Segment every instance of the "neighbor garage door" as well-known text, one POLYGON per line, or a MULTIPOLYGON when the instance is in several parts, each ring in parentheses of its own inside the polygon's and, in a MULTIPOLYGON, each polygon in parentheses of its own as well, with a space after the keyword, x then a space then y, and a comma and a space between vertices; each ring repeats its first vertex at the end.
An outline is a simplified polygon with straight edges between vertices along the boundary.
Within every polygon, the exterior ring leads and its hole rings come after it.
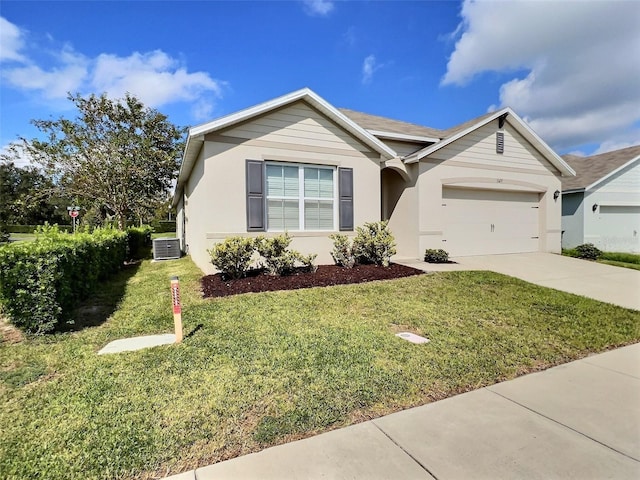
POLYGON ((539 194, 530 192, 518 192, 487 190, 477 190, 457 188, 444 188, 442 201, 444 218, 443 247, 452 256, 531 252, 539 250, 539 194))
MULTIPOLYGON (((610 251, 633 252, 640 252, 640 206, 622 205, 617 206, 609 205, 601 205, 599 209, 599 213, 596 223, 596 231, 600 232, 600 237, 594 240, 598 247, 604 250, 610 251)), ((588 236, 585 240, 594 241, 588 236)))

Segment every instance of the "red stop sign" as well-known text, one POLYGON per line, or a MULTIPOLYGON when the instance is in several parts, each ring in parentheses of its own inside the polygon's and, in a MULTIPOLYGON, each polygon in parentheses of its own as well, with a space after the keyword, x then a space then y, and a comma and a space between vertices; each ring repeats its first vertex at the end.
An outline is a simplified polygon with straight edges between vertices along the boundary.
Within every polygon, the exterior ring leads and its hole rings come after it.
POLYGON ((78 216, 79 212, 75 210, 71 210, 69 213, 72 218, 76 218, 78 216))

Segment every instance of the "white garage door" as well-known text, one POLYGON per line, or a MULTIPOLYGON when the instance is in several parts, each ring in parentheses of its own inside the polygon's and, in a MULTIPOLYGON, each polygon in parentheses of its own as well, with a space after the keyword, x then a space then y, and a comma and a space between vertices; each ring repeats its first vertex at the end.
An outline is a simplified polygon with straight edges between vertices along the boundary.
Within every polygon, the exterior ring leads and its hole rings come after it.
POLYGON ((612 206, 602 205, 599 210, 599 214, 596 221, 597 225, 597 230, 601 233, 599 239, 592 239, 588 237, 584 239, 594 243, 600 248, 607 251, 634 252, 640 252, 640 206, 612 206))
POLYGON ((517 192, 452 188, 444 188, 442 205, 444 217, 443 247, 452 256, 531 252, 539 250, 539 194, 530 192, 517 192))

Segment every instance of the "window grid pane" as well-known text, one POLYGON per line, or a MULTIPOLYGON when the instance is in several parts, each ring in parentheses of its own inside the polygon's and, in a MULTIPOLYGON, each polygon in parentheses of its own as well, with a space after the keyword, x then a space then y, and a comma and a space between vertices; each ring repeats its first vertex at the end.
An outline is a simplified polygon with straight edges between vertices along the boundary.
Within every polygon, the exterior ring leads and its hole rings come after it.
POLYGON ((334 230, 334 169, 303 166, 279 165, 269 164, 266 169, 267 197, 267 228, 271 230, 334 230), (301 212, 304 218, 300 218, 301 212))
POLYGON ((305 230, 332 230, 334 225, 333 218, 333 201, 313 200, 305 200, 305 230))

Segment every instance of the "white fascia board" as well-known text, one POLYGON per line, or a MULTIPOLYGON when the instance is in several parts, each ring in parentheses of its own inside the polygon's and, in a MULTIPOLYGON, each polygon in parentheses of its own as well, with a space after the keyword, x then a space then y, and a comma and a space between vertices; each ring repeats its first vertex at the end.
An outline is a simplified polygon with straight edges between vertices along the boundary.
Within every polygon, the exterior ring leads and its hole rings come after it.
MULTIPOLYGON (((381 141, 347 117, 334 107, 323 99, 309 88, 303 88, 272 100, 253 106, 200 125, 190 128, 185 146, 183 161, 178 178, 176 189, 176 193, 181 194, 182 186, 190 174, 191 170, 204 141, 205 135, 241 122, 270 111, 300 100, 305 100, 365 144, 382 155, 387 160, 397 158, 397 153, 381 141)), ((177 203, 176 196, 173 203, 177 203)))
POLYGON ((433 145, 429 146, 410 155, 405 158, 405 163, 415 163, 434 152, 452 143, 473 131, 491 122, 505 113, 509 113, 510 109, 506 108, 496 112, 492 115, 460 132, 433 145))
POLYGON ((403 134, 394 132, 381 131, 375 130, 368 130, 368 132, 376 137, 391 140, 408 141, 412 142, 427 143, 437 143, 442 139, 437 138, 414 135, 403 134))
POLYGON ((574 176, 577 174, 567 162, 566 162, 533 131, 526 122, 520 118, 517 114, 508 107, 504 110, 508 110, 507 120, 527 139, 561 172, 562 176, 574 176), (510 121, 510 117, 514 118, 518 121, 515 124, 510 121))
POLYGON ((176 183, 174 195, 172 203, 173 208, 177 205, 183 190, 184 184, 190 175, 200 150, 204 142, 204 136, 197 137, 193 137, 189 135, 186 140, 184 152, 178 176, 176 183))
POLYGON ((598 185, 604 182, 611 177, 635 162, 640 161, 640 155, 635 157, 616 169, 606 175, 587 187, 586 186, 586 190, 591 190, 598 185))
POLYGON ((465 136, 471 132, 493 121, 503 115, 507 114, 506 120, 522 135, 530 141, 563 175, 575 176, 575 171, 558 155, 510 108, 506 107, 464 130, 438 143, 427 147, 410 155, 405 159, 405 163, 414 163, 419 161, 423 158, 465 136))
POLYGON ((562 192, 561 192, 563 195, 566 194, 580 193, 585 191, 585 188, 572 188, 574 189, 562 190, 562 192))
POLYGON ((189 129, 189 136, 196 136, 205 135, 214 131, 231 126, 280 107, 302 100, 306 101, 326 115, 361 141, 388 159, 394 158, 398 155, 386 145, 347 117, 334 107, 308 88, 303 88, 280 97, 220 118, 210 122, 189 129))

